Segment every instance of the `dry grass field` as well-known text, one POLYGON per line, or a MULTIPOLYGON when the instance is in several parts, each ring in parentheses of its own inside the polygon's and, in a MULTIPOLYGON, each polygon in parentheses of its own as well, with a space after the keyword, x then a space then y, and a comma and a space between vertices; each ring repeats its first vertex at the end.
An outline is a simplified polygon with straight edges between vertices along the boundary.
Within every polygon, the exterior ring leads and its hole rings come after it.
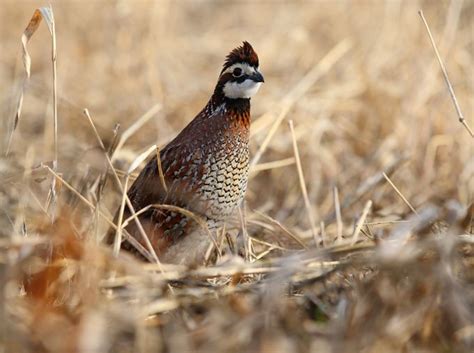
POLYGON ((52 72, 52 39, 44 20, 26 45, 31 58, 31 78, 25 81, 20 38, 35 10, 48 2, 2 0, 0 10, 0 352, 71 353, 180 352, 331 353, 457 353, 474 352, 474 140, 460 121, 419 11, 425 15, 467 125, 474 129, 474 1, 456 1, 51 1, 54 10, 57 69, 52 72), (206 266, 194 268, 163 264, 144 264, 122 253, 117 258, 101 241, 123 196, 106 158, 109 154, 122 187, 130 164, 153 144, 163 146, 177 134, 207 102, 216 82, 225 55, 244 40, 250 41, 258 53, 266 84, 252 100, 251 173, 244 206, 209 249, 206 266), (20 92, 25 91, 21 115, 15 130, 13 126, 20 92), (58 124, 55 142, 55 110, 58 124))

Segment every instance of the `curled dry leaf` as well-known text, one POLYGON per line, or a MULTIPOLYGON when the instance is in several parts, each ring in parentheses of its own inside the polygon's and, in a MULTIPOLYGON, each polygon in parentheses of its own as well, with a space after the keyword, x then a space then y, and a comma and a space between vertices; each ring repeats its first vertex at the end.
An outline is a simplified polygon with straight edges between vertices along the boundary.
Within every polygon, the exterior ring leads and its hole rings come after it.
POLYGON ((28 82, 31 75, 31 58, 27 49, 27 44, 40 25, 42 19, 44 19, 47 25, 52 38, 54 37, 54 17, 52 7, 42 7, 35 10, 32 17, 29 22, 21 37, 22 51, 22 60, 25 71, 25 75, 20 89, 19 96, 15 112, 12 129, 10 135, 7 149, 7 153, 9 151, 14 131, 16 130, 21 114, 23 104, 24 94, 28 82))

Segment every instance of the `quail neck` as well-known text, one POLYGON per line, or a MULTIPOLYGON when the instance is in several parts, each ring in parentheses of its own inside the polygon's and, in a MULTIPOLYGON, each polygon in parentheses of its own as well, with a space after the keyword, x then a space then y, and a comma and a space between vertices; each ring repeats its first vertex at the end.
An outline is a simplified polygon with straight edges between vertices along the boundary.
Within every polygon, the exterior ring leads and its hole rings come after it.
MULTIPOLYGON (((187 210, 204 219, 211 230, 222 225, 242 202, 247 186, 249 166, 249 157, 250 99, 258 90, 264 80, 259 70, 258 56, 248 42, 244 42, 242 46, 237 47, 228 54, 213 93, 207 104, 195 118, 166 146, 161 150, 159 164, 155 156, 148 162, 127 193, 136 212, 144 208, 149 208, 138 217, 155 252, 161 261, 179 263, 194 263, 203 257, 209 241, 208 235, 202 236, 197 223, 183 213, 159 207, 160 204, 176 206, 187 210)), ((136 254, 143 259, 150 259, 150 253, 135 221, 124 227, 130 238, 122 243, 122 248, 136 254)), ((114 237, 114 231, 110 230, 108 238, 109 243, 114 237)), ((133 213, 126 207, 124 219, 133 213)))

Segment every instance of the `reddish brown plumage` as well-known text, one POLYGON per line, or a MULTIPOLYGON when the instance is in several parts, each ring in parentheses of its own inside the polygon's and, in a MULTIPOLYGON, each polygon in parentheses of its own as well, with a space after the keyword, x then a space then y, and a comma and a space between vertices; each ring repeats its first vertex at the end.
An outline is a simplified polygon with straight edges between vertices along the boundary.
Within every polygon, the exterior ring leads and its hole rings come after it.
MULTIPOLYGON (((231 99, 225 96, 223 89, 225 83, 238 80, 232 74, 222 71, 212 97, 202 111, 182 130, 180 134, 161 151, 160 158, 166 189, 161 183, 156 156, 149 161, 129 190, 128 195, 136 212, 150 205, 172 205, 187 209, 206 220, 210 229, 220 226, 242 201, 247 185, 249 162, 248 145, 250 121, 250 99, 245 98, 231 99)), ((170 262, 188 262, 185 253, 175 245, 190 237, 198 229, 198 224, 181 213, 156 207, 150 209, 141 215, 139 219, 155 251, 161 259, 170 262), (169 258, 180 255, 184 258, 169 258), (174 247, 176 251, 169 251, 174 247)), ((258 58, 249 43, 245 42, 242 46, 235 49, 228 55, 223 70, 236 63, 246 63, 256 69, 258 65, 258 58)), ((125 230, 146 249, 145 243, 135 222, 131 221, 125 230)), ((137 249, 127 241, 123 241, 122 248, 137 253, 137 249)), ((108 235, 108 243, 113 242, 115 231, 111 229, 108 235)), ((126 208, 124 219, 131 215, 130 209, 126 208)))

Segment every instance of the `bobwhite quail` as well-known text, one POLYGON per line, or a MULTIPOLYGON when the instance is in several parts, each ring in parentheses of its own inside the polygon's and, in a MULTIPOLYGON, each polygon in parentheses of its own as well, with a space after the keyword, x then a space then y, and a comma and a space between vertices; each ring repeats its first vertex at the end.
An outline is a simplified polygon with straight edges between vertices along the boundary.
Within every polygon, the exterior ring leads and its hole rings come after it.
MULTIPOLYGON (((216 229, 230 216, 243 200, 247 185, 249 166, 249 156, 250 100, 265 80, 258 70, 259 64, 258 56, 247 41, 243 45, 232 50, 227 56, 214 91, 206 106, 160 153, 161 168, 164 178, 164 185, 160 177, 158 160, 154 157, 148 162, 128 191, 128 196, 136 212, 150 205, 174 205, 188 210, 205 220, 210 229, 216 229)), ((200 231, 197 221, 181 213, 157 207, 148 210, 139 216, 139 220, 161 262, 193 264, 203 258, 209 240, 208 233, 200 231)), ((125 228, 129 235, 146 249, 145 243, 136 223, 132 221, 125 228)), ((120 247, 145 259, 142 251, 125 239, 120 247)), ((109 243, 113 242, 116 230, 110 229, 107 239, 109 243)), ((123 220, 132 214, 126 206, 123 220)))

